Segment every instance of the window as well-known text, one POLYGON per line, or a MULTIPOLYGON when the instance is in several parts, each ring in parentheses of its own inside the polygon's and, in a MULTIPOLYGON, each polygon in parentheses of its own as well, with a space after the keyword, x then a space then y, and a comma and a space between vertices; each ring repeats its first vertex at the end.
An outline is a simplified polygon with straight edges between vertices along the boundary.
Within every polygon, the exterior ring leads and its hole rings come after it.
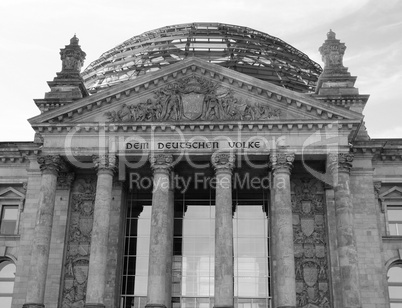
POLYGON ((0 261, 0 307, 5 308, 11 308, 12 294, 13 292, 15 275, 16 267, 14 263, 10 260, 6 259, 7 260, 0 261))
POLYGON ((388 271, 388 286, 390 302, 390 307, 393 308, 402 308, 402 263, 398 263, 396 264, 391 266, 388 271))
POLYGON ((402 207, 393 207, 389 206, 387 207, 387 211, 388 225, 389 235, 396 236, 402 236, 402 207))
POLYGON ((1 208, 1 213, 0 230, 0 234, 16 234, 17 232, 17 226, 18 210, 18 206, 16 205, 3 205, 1 208))

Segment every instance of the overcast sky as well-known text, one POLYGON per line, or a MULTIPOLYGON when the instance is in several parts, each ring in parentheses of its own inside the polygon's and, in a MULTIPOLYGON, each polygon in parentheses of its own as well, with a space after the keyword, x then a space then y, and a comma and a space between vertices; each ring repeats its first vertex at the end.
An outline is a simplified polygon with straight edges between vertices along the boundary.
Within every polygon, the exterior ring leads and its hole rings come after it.
POLYGON ((52 80, 61 69, 59 49, 64 47, 75 33, 80 40, 80 45, 87 54, 84 68, 103 53, 135 35, 168 25, 196 22, 219 22, 249 27, 277 37, 305 53, 312 59, 322 65, 318 49, 326 38, 326 34, 331 28, 347 47, 344 62, 353 76, 357 76, 356 86, 360 89, 360 94, 371 94, 364 113, 366 125, 371 138, 402 138, 402 1, 396 0, 379 1, 375 0, 293 0, 281 1, 261 0, 231 1, 209 0, 196 1, 180 0, 171 1, 153 0, 144 1, 102 0, 74 0, 66 1, 44 0, 0 0, 0 86, 1 92, 0 141, 32 141, 34 133, 26 119, 40 114, 33 100, 42 98, 49 89, 46 82, 52 80))

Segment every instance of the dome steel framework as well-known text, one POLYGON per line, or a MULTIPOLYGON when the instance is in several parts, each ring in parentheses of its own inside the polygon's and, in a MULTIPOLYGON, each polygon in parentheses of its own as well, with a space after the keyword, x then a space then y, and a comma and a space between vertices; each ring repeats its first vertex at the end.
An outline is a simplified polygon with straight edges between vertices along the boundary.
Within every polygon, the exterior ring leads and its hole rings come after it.
POLYGON ((95 93, 103 89, 127 80, 131 80, 150 72, 158 70, 165 66, 178 62, 188 57, 196 57, 271 83, 299 92, 309 93, 314 92, 318 77, 322 71, 322 67, 300 51, 276 37, 246 27, 217 23, 192 23, 164 27, 135 36, 112 49, 102 54, 100 58, 92 62, 81 74, 90 93, 95 93))

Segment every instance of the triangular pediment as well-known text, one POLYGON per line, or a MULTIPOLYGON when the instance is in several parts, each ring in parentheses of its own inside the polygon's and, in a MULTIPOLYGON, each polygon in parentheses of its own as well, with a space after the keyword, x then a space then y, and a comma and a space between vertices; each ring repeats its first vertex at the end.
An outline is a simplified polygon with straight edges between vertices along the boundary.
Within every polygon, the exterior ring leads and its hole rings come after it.
POLYGON ((17 190, 11 187, 9 187, 2 189, 0 192, 0 199, 6 199, 10 200, 14 199, 21 200, 25 198, 25 195, 20 192, 17 190))
POLYGON ((244 121, 249 122, 261 122, 280 121, 285 123, 295 121, 310 123, 317 121, 344 121, 358 123, 363 119, 361 114, 317 100, 307 94, 295 92, 275 85, 205 61, 197 58, 190 58, 130 81, 125 82, 61 108, 40 115, 29 120, 33 127, 70 124, 107 122, 118 123, 171 122, 175 123, 216 122, 244 121))
POLYGON ((379 195, 379 198, 384 200, 387 199, 402 199, 402 189, 399 188, 395 186, 393 187, 379 195))

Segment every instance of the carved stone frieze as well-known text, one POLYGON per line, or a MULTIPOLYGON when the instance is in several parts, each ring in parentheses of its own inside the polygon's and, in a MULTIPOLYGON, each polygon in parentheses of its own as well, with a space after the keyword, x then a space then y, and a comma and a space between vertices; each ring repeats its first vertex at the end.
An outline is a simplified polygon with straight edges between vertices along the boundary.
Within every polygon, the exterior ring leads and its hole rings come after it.
POLYGON ((302 178, 300 179, 292 179, 291 185, 292 189, 292 206, 293 220, 295 263, 297 307, 311 307, 330 308, 330 299, 328 269, 328 255, 325 225, 325 212, 323 204, 324 196, 324 184, 315 179, 309 178, 302 178))
POLYGON ((74 180, 75 174, 72 172, 60 172, 57 179, 57 189, 64 189, 66 190, 70 189, 72 184, 74 180))
POLYGON ((96 186, 95 178, 80 178, 75 181, 72 190, 72 195, 70 207, 71 208, 67 239, 67 250, 64 265, 64 275, 62 299, 62 308, 82 308, 85 304, 86 290, 88 275, 90 248, 94 206, 96 186))
POLYGON ((104 115, 108 121, 113 122, 171 121, 202 120, 213 121, 217 120, 221 121, 240 120, 256 120, 279 119, 282 110, 273 108, 268 105, 251 101, 235 96, 232 90, 223 87, 205 78, 196 76, 191 76, 168 85, 154 92, 154 97, 141 102, 129 105, 124 104, 116 111, 108 111, 104 115))

